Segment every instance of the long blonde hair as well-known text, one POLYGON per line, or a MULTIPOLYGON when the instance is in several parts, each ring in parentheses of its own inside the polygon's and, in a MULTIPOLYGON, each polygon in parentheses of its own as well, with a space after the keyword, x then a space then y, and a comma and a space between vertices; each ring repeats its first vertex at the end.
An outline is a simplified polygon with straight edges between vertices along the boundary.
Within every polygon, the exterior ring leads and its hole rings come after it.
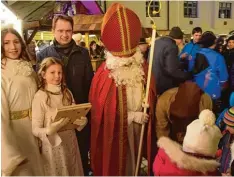
POLYGON ((43 77, 43 73, 45 73, 48 68, 52 65, 53 65, 57 64, 61 66, 63 71, 62 75, 61 86, 61 91, 63 95, 62 100, 62 102, 64 106, 71 105, 72 103, 72 95, 68 88, 67 88, 64 75, 64 67, 62 62, 58 59, 51 57, 47 57, 49 58, 46 58, 41 62, 40 67, 38 72, 39 84, 39 89, 44 91, 47 95, 47 100, 46 102, 48 106, 51 106, 51 100, 49 92, 50 94, 50 92, 45 89, 46 85, 46 82, 44 78, 43 77))

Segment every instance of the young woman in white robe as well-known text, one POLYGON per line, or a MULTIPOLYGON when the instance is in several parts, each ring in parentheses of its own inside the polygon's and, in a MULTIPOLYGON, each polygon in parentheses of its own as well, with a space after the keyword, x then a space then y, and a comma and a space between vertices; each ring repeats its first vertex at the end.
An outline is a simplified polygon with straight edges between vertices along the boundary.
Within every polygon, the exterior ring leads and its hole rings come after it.
POLYGON ((1 75, 1 121, 2 119, 1 142, 2 146, 1 153, 1 161, 2 159, 1 168, 2 168, 1 173, 5 176, 23 176, 36 176, 43 175, 43 172, 41 164, 41 159, 37 140, 32 133, 32 125, 30 116, 33 97, 37 90, 36 75, 29 60, 25 49, 25 45, 21 37, 18 32, 11 28, 1 30, 2 43, 1 44, 2 53, 1 58, 1 68, 2 66, 1 75))
POLYGON ((53 113, 56 108, 60 108, 64 106, 70 105, 74 103, 72 94, 66 87, 63 75, 63 67, 61 61, 50 57, 44 59, 40 65, 38 73, 40 84, 39 90, 36 94, 33 101, 32 112, 33 134, 37 137, 42 141, 42 145, 41 149, 43 158, 44 171, 46 176, 83 176, 83 169, 80 154, 79 147, 77 141, 75 131, 75 127, 79 131, 85 126, 87 122, 87 118, 83 116, 82 120, 75 121, 76 126, 72 129, 60 129, 68 124, 70 118, 63 118, 58 121, 54 121, 55 117, 53 113))

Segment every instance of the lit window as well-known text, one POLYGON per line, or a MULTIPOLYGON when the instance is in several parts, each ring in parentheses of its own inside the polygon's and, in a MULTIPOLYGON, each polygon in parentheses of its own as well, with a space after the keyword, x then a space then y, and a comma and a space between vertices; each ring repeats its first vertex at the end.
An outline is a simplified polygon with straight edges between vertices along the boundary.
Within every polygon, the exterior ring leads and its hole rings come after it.
POLYGON ((221 2, 219 4, 219 18, 231 18, 231 8, 232 4, 231 3, 221 2))
POLYGON ((198 6, 198 2, 196 1, 184 1, 184 17, 187 18, 196 18, 198 17, 197 12, 198 8, 197 4, 198 6))

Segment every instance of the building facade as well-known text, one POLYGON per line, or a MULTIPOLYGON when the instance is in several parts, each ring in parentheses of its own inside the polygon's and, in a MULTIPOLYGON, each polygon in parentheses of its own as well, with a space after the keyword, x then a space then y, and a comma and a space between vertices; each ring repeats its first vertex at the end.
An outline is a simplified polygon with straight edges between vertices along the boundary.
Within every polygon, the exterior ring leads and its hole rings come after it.
MULTIPOLYGON (((234 29, 234 1, 205 1, 199 0, 201 1, 161 1, 161 10, 159 15, 155 15, 154 19, 156 23, 158 30, 167 31, 174 26, 179 26, 183 30, 185 34, 189 34, 194 27, 198 26, 202 27, 203 31, 208 31, 206 30, 212 31, 216 34, 227 34, 234 29)), ((149 17, 147 17, 147 0, 143 1, 106 1, 106 7, 108 8, 113 2, 118 2, 131 9, 138 15, 144 28, 151 28, 151 21, 149 17)), ((153 1, 151 5, 151 9, 158 10, 159 6, 158 1, 153 1)))

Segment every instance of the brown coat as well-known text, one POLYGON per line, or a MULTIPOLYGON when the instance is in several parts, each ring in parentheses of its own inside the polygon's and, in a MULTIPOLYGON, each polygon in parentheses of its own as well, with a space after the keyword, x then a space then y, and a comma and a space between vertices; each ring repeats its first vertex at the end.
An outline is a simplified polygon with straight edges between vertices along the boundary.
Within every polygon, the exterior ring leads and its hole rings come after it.
MULTIPOLYGON (((169 112, 171 103, 174 102, 175 98, 176 95, 178 91, 178 87, 167 90, 158 98, 158 101, 156 107, 156 135, 158 139, 163 136, 169 137, 170 133, 170 123, 171 121, 169 115, 170 115, 169 112)), ((199 106, 199 110, 200 112, 205 109, 209 109, 212 110, 212 101, 209 95, 208 95, 204 93, 201 97, 199 106)))

